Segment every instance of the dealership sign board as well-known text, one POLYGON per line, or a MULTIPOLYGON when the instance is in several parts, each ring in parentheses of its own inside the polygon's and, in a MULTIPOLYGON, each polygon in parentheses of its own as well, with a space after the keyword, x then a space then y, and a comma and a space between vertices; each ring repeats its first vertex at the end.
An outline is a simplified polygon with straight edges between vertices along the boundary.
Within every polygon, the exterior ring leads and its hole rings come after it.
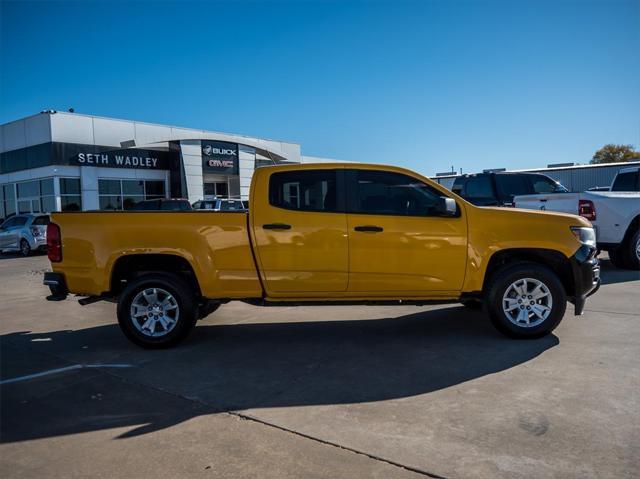
POLYGON ((233 143, 209 140, 201 140, 203 173, 216 173, 234 175, 238 175, 238 145, 233 143))
POLYGON ((127 168, 161 170, 171 169, 171 155, 170 151, 133 148, 117 148, 95 145, 53 143, 52 148, 56 164, 65 164, 77 166, 86 166, 116 168, 127 168))

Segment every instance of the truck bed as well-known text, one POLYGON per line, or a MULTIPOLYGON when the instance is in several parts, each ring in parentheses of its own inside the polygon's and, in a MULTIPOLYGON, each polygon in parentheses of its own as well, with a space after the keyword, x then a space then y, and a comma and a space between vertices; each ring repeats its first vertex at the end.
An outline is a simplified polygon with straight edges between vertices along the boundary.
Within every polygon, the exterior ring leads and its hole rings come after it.
POLYGON ((130 255, 154 253, 169 254, 179 254, 188 260, 192 265, 203 295, 210 298, 222 297, 231 298, 259 297, 262 292, 249 241, 246 212, 211 212, 207 211, 133 212, 80 212, 54 213, 51 220, 60 226, 64 254, 61 262, 52 264, 53 272, 64 271, 69 290, 85 295, 99 295, 110 290, 109 273, 120 258, 130 255))

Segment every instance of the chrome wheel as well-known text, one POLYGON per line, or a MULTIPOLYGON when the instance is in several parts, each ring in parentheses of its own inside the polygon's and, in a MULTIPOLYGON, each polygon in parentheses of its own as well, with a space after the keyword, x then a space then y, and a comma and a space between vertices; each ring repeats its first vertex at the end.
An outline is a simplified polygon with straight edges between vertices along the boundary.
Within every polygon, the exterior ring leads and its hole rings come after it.
POLYGON ((636 240, 635 251, 636 257, 640 262, 640 237, 639 235, 637 242, 636 240))
POLYGON ((553 299, 549 288, 542 282, 536 279, 530 278, 523 278, 512 283, 506 290, 502 299, 502 304, 503 312, 510 322, 520 327, 530 328, 537 326, 546 320, 551 312, 553 305, 553 299))
POLYGON ((27 241, 23 239, 22 241, 21 239, 20 248, 21 254, 24 256, 28 256, 30 253, 31 249, 27 241))
POLYGON ((131 321, 137 330, 146 336, 153 337, 159 337, 164 336, 173 330, 177 323, 179 318, 179 306, 175 298, 170 293, 163 289, 159 288, 147 288, 137 294, 132 301, 130 311, 130 317, 131 321))

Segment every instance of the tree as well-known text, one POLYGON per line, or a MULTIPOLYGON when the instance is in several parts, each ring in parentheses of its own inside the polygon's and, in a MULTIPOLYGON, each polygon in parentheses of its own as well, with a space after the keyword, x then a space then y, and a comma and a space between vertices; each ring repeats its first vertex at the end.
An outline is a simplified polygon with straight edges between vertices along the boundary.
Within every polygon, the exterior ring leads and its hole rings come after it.
POLYGON ((623 145, 607 144, 596 152, 590 162, 592 164, 622 162, 626 162, 636 160, 640 160, 640 152, 636 151, 632 145, 623 145))

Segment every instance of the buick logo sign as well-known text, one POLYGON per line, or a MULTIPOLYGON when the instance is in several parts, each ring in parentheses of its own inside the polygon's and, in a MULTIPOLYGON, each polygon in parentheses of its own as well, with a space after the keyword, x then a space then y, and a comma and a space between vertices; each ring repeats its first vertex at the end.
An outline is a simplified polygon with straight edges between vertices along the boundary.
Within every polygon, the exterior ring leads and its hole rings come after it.
POLYGON ((211 145, 204 145, 202 149, 203 155, 211 157, 212 156, 216 156, 220 155, 225 156, 231 156, 235 157, 238 155, 234 149, 226 148, 221 148, 215 147, 211 145))

